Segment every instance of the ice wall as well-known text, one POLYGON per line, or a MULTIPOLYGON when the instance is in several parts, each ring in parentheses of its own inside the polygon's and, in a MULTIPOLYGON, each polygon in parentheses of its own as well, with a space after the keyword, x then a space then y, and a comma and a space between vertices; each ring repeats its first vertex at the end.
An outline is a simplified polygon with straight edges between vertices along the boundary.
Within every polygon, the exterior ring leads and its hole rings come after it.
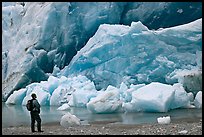
POLYGON ((186 2, 182 3, 167 2, 169 3, 161 2, 156 3, 148 2, 71 2, 15 2, 3 2, 2 5, 2 89, 3 93, 2 100, 5 101, 13 91, 22 88, 31 83, 46 80, 53 71, 54 65, 57 70, 61 69, 68 65, 72 58, 87 42, 96 32, 100 24, 125 24, 130 25, 134 21, 141 21, 149 28, 154 29, 164 27, 172 26, 189 22, 202 17, 202 2, 186 2), (181 20, 176 20, 173 18, 178 18, 181 20))
POLYGON ((45 80, 48 78, 48 73, 52 73, 53 69, 55 65, 61 69, 68 64, 77 51, 81 49, 92 35, 94 34, 100 24, 107 23, 112 24, 119 23, 121 13, 123 10, 123 3, 115 3, 103 2, 99 3, 95 2, 91 3, 75 2, 71 3, 67 2, 63 3, 64 2, 28 2, 23 6, 20 4, 12 5, 6 5, 2 10, 3 14, 2 24, 3 32, 3 48, 2 54, 3 62, 2 74, 3 84, 3 100, 6 100, 11 93, 15 90, 24 87, 33 82, 45 80))
POLYGON ((176 70, 182 70, 186 69, 190 71, 197 68, 197 72, 202 69, 201 61, 202 55, 197 53, 202 52, 202 19, 199 19, 191 23, 175 27, 158 30, 154 31, 150 30, 140 22, 133 22, 131 26, 119 25, 113 25, 105 24, 101 25, 95 34, 79 52, 73 58, 70 64, 61 71, 59 75, 69 76, 74 74, 77 75, 79 74, 84 75, 91 79, 95 84, 97 89, 105 88, 109 85, 119 87, 120 83, 124 82, 128 85, 132 84, 158 82, 172 84, 178 82, 178 76, 176 80, 173 72, 176 70))

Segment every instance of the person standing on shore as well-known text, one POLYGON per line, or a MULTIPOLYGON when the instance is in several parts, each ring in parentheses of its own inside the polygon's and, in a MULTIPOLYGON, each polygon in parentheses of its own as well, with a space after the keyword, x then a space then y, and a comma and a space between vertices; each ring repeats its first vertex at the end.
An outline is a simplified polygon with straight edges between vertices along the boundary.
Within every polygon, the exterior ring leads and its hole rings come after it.
POLYGON ((31 93, 32 101, 32 108, 30 112, 31 118, 31 130, 32 132, 36 132, 35 129, 35 121, 37 121, 37 128, 38 132, 43 132, 41 129, 41 125, 40 110, 40 105, 36 98, 37 98, 36 94, 34 92, 32 95, 31 93))

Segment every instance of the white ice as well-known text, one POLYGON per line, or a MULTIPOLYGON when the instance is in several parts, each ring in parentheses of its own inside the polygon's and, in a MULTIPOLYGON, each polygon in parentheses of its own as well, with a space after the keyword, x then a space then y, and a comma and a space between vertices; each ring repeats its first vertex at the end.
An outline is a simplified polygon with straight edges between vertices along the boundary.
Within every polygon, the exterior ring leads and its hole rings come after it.
POLYGON ((63 105, 57 108, 57 110, 69 110, 70 109, 70 105, 69 107, 68 103, 64 103, 63 105))
POLYGON ((196 95, 194 100, 194 104, 196 107, 197 108, 202 108, 202 91, 199 91, 196 95))
POLYGON ((163 116, 165 117, 161 117, 157 118, 157 122, 160 124, 168 124, 172 121, 171 120, 170 116, 163 116))
POLYGON ((74 115, 70 114, 72 113, 67 112, 66 114, 62 116, 60 121, 60 125, 66 128, 68 128, 70 126, 80 125, 81 123, 80 124, 80 119, 74 115))

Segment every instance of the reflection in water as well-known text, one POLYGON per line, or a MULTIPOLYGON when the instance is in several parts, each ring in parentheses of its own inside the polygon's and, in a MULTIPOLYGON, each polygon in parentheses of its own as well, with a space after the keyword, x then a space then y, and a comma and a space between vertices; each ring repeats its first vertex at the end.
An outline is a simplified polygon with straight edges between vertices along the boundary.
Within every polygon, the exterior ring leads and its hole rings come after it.
MULTIPOLYGON (((23 125, 30 125, 30 120, 31 122, 30 116, 30 112, 27 110, 25 106, 17 105, 5 105, 3 102, 2 104, 2 127, 14 126, 23 125)), ((41 113, 40 113, 42 121, 42 124, 52 122, 60 121, 62 115, 66 113, 66 111, 57 111, 57 107, 53 107, 43 106, 41 108, 41 113)))
MULTIPOLYGON (((202 118, 202 109, 178 109, 172 110, 166 113, 145 113, 141 112, 133 113, 123 113, 103 114, 93 114, 90 112, 85 108, 71 108, 70 110, 62 111, 57 110, 58 107, 52 106, 42 106, 41 108, 41 112, 42 124, 53 122, 60 122, 61 117, 68 112, 75 115, 80 119, 81 119, 82 124, 86 124, 91 122, 102 121, 110 122, 114 123, 131 124, 152 123, 158 122, 157 121, 158 117, 170 115, 171 119, 190 118, 202 118)), ((23 125, 30 125, 30 115, 25 106, 17 105, 6 105, 2 102, 2 127, 16 126, 23 125)))

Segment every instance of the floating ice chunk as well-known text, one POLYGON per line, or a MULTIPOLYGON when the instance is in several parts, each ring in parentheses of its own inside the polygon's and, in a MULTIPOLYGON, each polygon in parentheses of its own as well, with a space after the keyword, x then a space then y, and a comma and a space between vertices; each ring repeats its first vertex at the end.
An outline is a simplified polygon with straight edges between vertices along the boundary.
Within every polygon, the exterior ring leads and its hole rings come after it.
POLYGON ((70 109, 70 105, 69 107, 68 103, 66 103, 61 106, 56 109, 58 110, 65 110, 70 109))
POLYGON ((155 112, 167 112, 170 108, 170 106, 174 98, 174 92, 175 94, 174 88, 170 85, 160 83, 156 82, 153 82, 149 84, 138 89, 132 93, 132 98, 131 102, 125 103, 123 105, 124 110, 127 111, 134 111, 155 112))
POLYGON ((14 91, 13 94, 11 94, 5 103, 8 104, 12 104, 15 105, 13 104, 17 105, 21 105, 22 102, 24 97, 26 96, 26 89, 24 88, 17 91, 14 91))
POLYGON ((112 86, 107 86, 109 87, 105 90, 107 91, 102 92, 94 98, 90 100, 87 104, 87 109, 93 113, 111 113, 119 111, 119 109, 122 107, 122 103, 119 99, 119 93, 118 89, 112 86))
POLYGON ((194 102, 195 107, 198 108, 202 108, 202 91, 199 91, 196 95, 194 102))
POLYGON ((74 115, 73 115, 68 112, 66 114, 61 117, 60 125, 66 128, 70 126, 78 125, 82 124, 80 122, 80 119, 74 115))
POLYGON ((161 117, 157 118, 157 122, 160 124, 169 124, 171 121, 170 116, 165 116, 167 117, 161 117))

